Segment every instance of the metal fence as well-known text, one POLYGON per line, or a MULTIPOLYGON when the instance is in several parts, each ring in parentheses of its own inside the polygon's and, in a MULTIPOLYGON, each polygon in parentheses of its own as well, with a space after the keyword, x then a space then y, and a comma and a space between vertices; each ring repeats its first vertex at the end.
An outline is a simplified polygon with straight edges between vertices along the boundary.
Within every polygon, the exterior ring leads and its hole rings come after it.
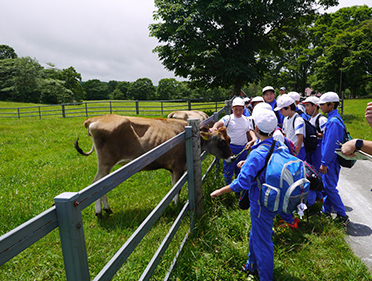
POLYGON ((190 99, 186 100, 169 100, 147 101, 142 100, 128 101, 89 101, 77 103, 70 103, 55 105, 47 105, 6 108, 0 108, 0 118, 17 118, 34 117, 38 118, 55 117, 61 117, 65 118, 72 117, 87 117, 85 118, 107 114, 132 115, 140 115, 144 116, 149 115, 158 115, 162 116, 176 110, 201 110, 215 112, 220 108, 224 106, 224 99, 217 98, 215 99, 200 99, 194 100, 190 99))
MULTIPOLYGON (((195 177, 201 167, 200 162, 206 157, 204 152, 199 159, 195 159, 195 147, 199 149, 196 154, 200 156, 200 145, 194 142, 200 137, 195 138, 195 132, 199 133, 198 121, 192 126, 186 126, 185 131, 96 182, 87 187, 79 192, 66 192, 55 197, 55 205, 47 210, 0 237, 0 266, 10 260, 37 241, 58 227, 63 255, 67 280, 90 280, 87 254, 81 212, 85 208, 105 194, 132 176, 153 161, 181 142, 185 141, 187 158, 187 170, 181 178, 131 236, 93 280, 111 280, 116 273, 160 216, 184 184, 188 181, 189 199, 184 206, 161 244, 143 273, 140 280, 149 280, 161 258, 178 229, 183 218, 190 213, 190 226, 164 280, 168 280, 176 263, 177 258, 183 247, 189 234, 194 229, 195 213, 197 209, 195 202, 202 199, 195 198, 195 193, 200 193, 202 184, 206 175, 199 179, 195 177), (194 191, 200 184, 200 190, 194 191)), ((221 110, 200 124, 205 125, 211 121, 216 121, 225 108, 221 110)), ((207 173, 219 159, 215 159, 209 167, 207 173)))

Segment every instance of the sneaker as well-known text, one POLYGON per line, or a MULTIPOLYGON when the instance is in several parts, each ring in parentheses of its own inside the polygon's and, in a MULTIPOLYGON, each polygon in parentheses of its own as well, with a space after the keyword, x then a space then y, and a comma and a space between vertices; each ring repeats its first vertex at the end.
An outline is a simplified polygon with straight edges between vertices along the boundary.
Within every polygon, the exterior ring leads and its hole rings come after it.
POLYGON ((337 216, 334 220, 335 223, 342 224, 343 226, 347 226, 350 221, 349 217, 347 216, 343 216, 337 215, 337 216))
POLYGON ((247 265, 243 265, 241 269, 241 273, 242 272, 248 275, 248 276, 252 275, 253 276, 258 276, 258 269, 257 269, 254 271, 248 270, 246 266, 247 265))

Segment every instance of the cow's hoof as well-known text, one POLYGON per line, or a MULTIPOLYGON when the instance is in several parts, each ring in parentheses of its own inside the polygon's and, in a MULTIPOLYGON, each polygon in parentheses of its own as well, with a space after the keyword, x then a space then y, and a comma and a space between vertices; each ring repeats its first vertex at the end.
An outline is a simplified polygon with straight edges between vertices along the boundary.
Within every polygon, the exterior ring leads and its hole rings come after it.
POLYGON ((103 213, 96 213, 97 218, 99 219, 103 219, 104 218, 102 214, 103 213))
POLYGON ((113 212, 110 208, 108 209, 104 209, 104 211, 108 214, 112 214, 113 212))

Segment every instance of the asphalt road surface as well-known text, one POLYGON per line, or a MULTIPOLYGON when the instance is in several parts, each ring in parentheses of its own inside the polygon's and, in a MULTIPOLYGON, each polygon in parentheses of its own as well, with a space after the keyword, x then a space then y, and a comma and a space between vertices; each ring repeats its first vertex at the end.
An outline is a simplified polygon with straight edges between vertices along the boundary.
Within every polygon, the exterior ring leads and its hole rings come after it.
POLYGON ((345 168, 341 168, 338 189, 345 206, 346 212, 350 219, 350 222, 347 228, 347 241, 355 254, 357 256, 367 265, 372 273, 372 162, 367 160, 359 160, 351 169, 345 168))

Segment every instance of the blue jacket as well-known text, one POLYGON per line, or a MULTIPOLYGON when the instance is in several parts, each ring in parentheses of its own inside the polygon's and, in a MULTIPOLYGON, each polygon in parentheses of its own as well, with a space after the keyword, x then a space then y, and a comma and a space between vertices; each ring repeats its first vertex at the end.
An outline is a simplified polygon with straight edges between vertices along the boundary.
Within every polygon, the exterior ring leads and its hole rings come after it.
MULTIPOLYGON (((259 199, 259 190, 257 185, 256 176, 260 170, 264 167, 267 154, 273 141, 273 138, 269 138, 253 146, 251 151, 242 167, 240 172, 237 178, 230 184, 230 188, 235 192, 239 192, 243 190, 249 190, 250 201, 253 203, 257 203, 259 199), (265 148, 267 149, 256 148, 266 143, 269 146, 265 148)), ((261 183, 265 183, 264 182, 266 170, 265 168, 260 175, 260 179, 261 183)))
POLYGON ((321 161, 321 165, 328 167, 332 162, 335 163, 337 162, 337 155, 335 152, 336 149, 339 148, 339 143, 343 142, 345 131, 345 126, 341 118, 336 109, 328 113, 328 120, 325 125, 324 134, 322 139, 321 152, 322 156, 321 161))
POLYGON ((271 106, 273 110, 276 115, 278 120, 278 124, 283 124, 284 116, 279 112, 281 111, 274 111, 275 108, 277 104, 276 100, 275 99, 270 103, 269 103, 271 106))

